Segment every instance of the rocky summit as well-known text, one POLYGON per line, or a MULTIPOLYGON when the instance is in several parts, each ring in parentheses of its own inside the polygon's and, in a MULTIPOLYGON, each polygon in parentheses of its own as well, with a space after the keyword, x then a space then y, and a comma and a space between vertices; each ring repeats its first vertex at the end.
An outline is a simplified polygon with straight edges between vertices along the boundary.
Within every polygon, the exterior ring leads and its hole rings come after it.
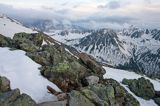
POLYGON ((1 46, 9 47, 13 49, 12 50, 16 49, 20 49, 26 51, 26 55, 36 62, 40 64, 41 66, 40 70, 42 75, 55 84, 61 89, 61 93, 56 91, 49 86, 45 88, 48 89, 50 93, 56 95, 59 101, 55 102, 47 102, 39 104, 36 104, 28 95, 24 94, 20 95, 20 91, 17 89, 12 91, 9 86, 9 81, 5 78, 2 77, 0 81, 1 86, 0 87, 1 92, 0 95, 0 104, 8 106, 33 106, 37 105, 42 106, 49 106, 53 105, 60 106, 67 106, 65 105, 74 106, 140 106, 139 102, 130 94, 116 81, 112 79, 104 79, 103 76, 105 73, 105 71, 99 63, 97 63, 95 59, 91 56, 84 53, 80 53, 78 57, 73 55, 69 50, 65 48, 64 44, 58 42, 46 35, 42 33, 26 34, 28 33, 18 33, 14 35, 13 40, 0 35, 1 43, 0 41, 1 46))

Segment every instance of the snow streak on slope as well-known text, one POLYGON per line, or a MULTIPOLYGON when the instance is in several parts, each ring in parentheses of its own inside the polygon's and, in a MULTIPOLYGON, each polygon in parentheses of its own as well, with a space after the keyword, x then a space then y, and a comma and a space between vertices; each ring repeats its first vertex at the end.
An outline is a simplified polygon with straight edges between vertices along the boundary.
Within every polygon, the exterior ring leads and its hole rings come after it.
POLYGON ((120 83, 127 91, 131 94, 140 102, 141 106, 158 106, 153 102, 155 101, 151 100, 148 101, 136 96, 136 95, 131 92, 126 86, 121 83, 124 78, 129 79, 137 79, 141 77, 146 77, 144 78, 148 79, 153 83, 155 90, 159 91, 160 89, 160 81, 158 80, 153 80, 147 77, 136 74, 137 73, 122 70, 110 68, 108 67, 104 67, 106 71, 106 75, 105 73, 104 78, 110 78, 114 79, 120 83))
POLYGON ((42 102, 49 101, 53 100, 52 101, 57 99, 56 97, 48 93, 46 86, 48 85, 59 91, 59 88, 55 85, 46 79, 41 76, 40 71, 38 68, 41 66, 30 59, 30 58, 25 55, 25 52, 20 50, 10 51, 9 48, 0 48, 0 76, 4 76, 8 78, 11 82, 11 87, 12 89, 19 88, 22 93, 25 93, 31 96, 35 101, 39 103, 42 102))
POLYGON ((8 37, 12 38, 13 37, 15 33, 23 32, 30 33, 34 33, 37 31, 34 31, 31 29, 25 27, 21 24, 16 21, 9 18, 5 16, 1 16, 0 14, 0 34, 1 34, 8 37))

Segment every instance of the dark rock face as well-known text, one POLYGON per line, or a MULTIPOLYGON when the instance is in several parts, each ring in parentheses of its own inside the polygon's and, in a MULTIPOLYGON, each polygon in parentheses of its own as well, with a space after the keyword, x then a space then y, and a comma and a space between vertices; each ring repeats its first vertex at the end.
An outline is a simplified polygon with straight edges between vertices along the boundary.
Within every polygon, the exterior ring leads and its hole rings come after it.
MULTIPOLYGON (((80 60, 89 68, 92 69, 93 72, 99 75, 103 75, 105 74, 105 70, 103 69, 101 65, 100 66, 92 56, 88 55, 85 53, 80 53, 79 56, 80 60)), ((101 77, 103 76, 99 76, 101 77)))
POLYGON ((20 91, 21 90, 17 89, 11 90, 10 88, 10 84, 8 79, 4 77, 0 77, 0 106, 36 106, 35 100, 34 102, 31 98, 31 97, 25 94, 22 94, 21 96, 20 91))
POLYGON ((10 38, 4 37, 4 36, 0 34, 0 47, 11 47, 13 42, 12 41, 10 38))
POLYGON ((122 82, 123 84, 128 85, 129 89, 133 92, 138 96, 143 98, 144 99, 148 100, 153 98, 155 95, 155 91, 152 83, 148 80, 142 77, 143 78, 139 78, 137 81, 136 79, 132 80, 124 79, 122 82))
POLYGON ((158 98, 154 98, 155 103, 159 106, 160 106, 160 97, 158 98))

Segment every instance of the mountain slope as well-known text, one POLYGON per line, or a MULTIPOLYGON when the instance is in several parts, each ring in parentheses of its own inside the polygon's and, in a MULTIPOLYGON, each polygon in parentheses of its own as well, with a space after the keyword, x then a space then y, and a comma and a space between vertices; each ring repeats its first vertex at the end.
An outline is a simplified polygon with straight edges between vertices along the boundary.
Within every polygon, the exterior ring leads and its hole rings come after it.
POLYGON ((12 19, 4 15, 0 15, 0 34, 4 35, 11 38, 13 37, 15 33, 22 32, 30 33, 34 33, 37 31, 34 31, 31 29, 25 27, 20 23, 15 20, 12 19))
POLYGON ((72 34, 68 33, 68 35, 62 36, 58 34, 56 34, 52 37, 57 39, 59 41, 76 48, 80 51, 90 54, 96 58, 99 62, 107 64, 118 68, 132 70, 138 73, 146 74, 147 75, 151 77, 156 77, 160 78, 160 65, 159 67, 160 62, 160 58, 159 53, 160 45, 159 36, 160 38, 159 30, 157 29, 152 29, 154 30, 148 29, 142 29, 138 28, 131 26, 133 27, 127 28, 129 29, 117 30, 103 29, 95 30, 91 31, 84 36, 82 35, 78 38, 72 39, 71 36, 75 35, 76 37, 76 34, 72 34))
MULTIPOLYGON (((25 55, 26 53, 25 51, 21 50, 15 50, 13 51, 9 49, 11 48, 3 48, 3 45, 0 47, 0 75, 5 76, 11 81, 11 89, 19 88, 21 92, 21 93, 25 93, 31 96, 37 103, 53 100, 57 100, 57 98, 53 95, 49 94, 47 89, 46 88, 48 85, 56 89, 57 90, 59 90, 59 88, 54 84, 49 81, 43 77, 41 76, 39 67, 42 65, 38 64, 25 55)), ((8 39, 10 38, 2 39, 3 38, 8 37, 13 38, 13 37, 15 33, 24 32, 29 33, 33 33, 37 32, 32 30, 32 29, 27 28, 15 20, 9 18, 5 16, 0 16, 0 45, 1 46, 1 44, 5 44, 12 39, 8 39), (5 41, 7 41, 6 42, 2 42, 5 41)), ((8 46, 10 45, 12 46, 11 42, 10 44, 9 42, 8 46)))
POLYGON ((159 30, 155 30, 141 29, 136 28, 136 29, 131 28, 131 29, 124 30, 118 34, 121 41, 126 45, 128 45, 127 51, 128 50, 132 55, 132 59, 131 59, 129 64, 126 65, 129 65, 130 63, 130 66, 134 64, 135 67, 131 69, 133 70, 150 76, 150 77, 154 76, 159 78, 160 74, 159 75, 160 69, 160 65, 159 67, 160 61, 160 57, 159 53, 160 45, 160 41, 157 39, 160 35, 158 34, 159 32, 159 30), (139 32, 138 38, 136 33, 137 32, 139 32), (155 38, 156 35, 156 40, 155 38))
POLYGON ((128 61, 130 56, 129 52, 126 52, 125 47, 121 41, 119 39, 117 35, 113 30, 107 29, 102 29, 97 31, 96 31, 89 35, 81 39, 80 38, 79 44, 75 44, 75 47, 79 49, 80 50, 84 51, 96 57, 99 61, 113 65, 123 64, 128 61))

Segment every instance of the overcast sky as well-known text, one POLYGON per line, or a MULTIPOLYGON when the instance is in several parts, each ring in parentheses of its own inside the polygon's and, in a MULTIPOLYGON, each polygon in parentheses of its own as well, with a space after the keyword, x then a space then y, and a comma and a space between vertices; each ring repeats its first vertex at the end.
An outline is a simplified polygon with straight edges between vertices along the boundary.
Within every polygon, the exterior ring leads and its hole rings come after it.
POLYGON ((113 27, 117 27, 125 25, 131 25, 131 24, 142 27, 149 27, 160 28, 160 0, 0 0, 0 12, 8 15, 12 15, 26 18, 28 17, 32 18, 53 19, 51 20, 57 19, 61 19, 65 21, 63 22, 77 21, 84 22, 88 22, 93 25, 98 27, 101 26, 109 27, 109 26, 113 27))

